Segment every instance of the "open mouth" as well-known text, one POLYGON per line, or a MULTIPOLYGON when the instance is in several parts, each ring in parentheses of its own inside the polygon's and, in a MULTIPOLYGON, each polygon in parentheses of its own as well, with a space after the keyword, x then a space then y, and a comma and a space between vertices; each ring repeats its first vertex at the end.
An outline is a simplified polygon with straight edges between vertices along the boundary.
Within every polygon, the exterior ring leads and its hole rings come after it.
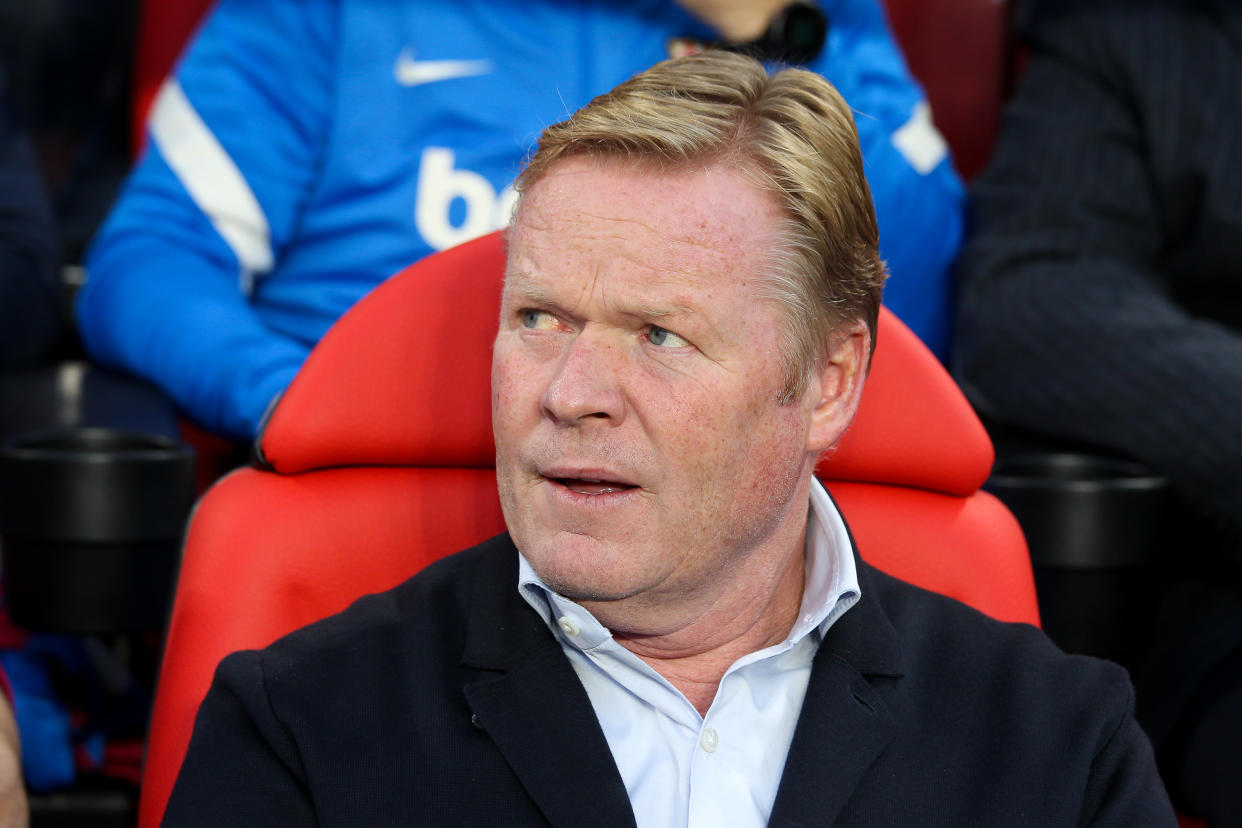
POLYGON ((632 485, 617 481, 584 478, 552 477, 552 481, 565 487, 575 493, 594 496, 621 493, 636 488, 632 485))

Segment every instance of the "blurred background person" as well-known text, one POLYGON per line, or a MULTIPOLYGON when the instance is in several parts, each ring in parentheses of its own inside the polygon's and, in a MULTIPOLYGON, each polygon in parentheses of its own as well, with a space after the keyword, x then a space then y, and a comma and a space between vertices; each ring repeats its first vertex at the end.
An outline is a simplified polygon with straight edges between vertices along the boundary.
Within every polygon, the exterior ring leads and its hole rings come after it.
POLYGON ((51 207, 28 139, 20 129, 7 92, 5 75, 0 68, 0 367, 34 363, 50 352, 62 328, 63 307, 58 270, 60 258, 51 207))
POLYGON ((62 263, 79 264, 83 250, 110 206, 132 160, 128 144, 130 82, 135 25, 141 0, 8 0, 0 5, 0 60, 9 79, 7 98, 32 146, 57 225, 62 263))
POLYGON ((1242 449, 1242 129, 1236 109, 1242 97, 1242 3, 1237 0, 1039 0, 1026 30, 1031 60, 1007 113, 999 146, 974 191, 975 230, 964 254, 956 360, 958 376, 985 414, 1000 423, 1102 448, 1142 462, 1168 479, 1188 511, 1160 573, 1163 589, 1151 650, 1136 671, 1138 717, 1153 739, 1169 788, 1182 809, 1208 817, 1212 825, 1242 825, 1242 449))
MULTIPOLYGON (((88 254, 89 278, 79 297, 76 319, 91 357, 146 377, 164 388, 193 420, 220 434, 247 440, 326 328, 374 285, 416 259, 507 224, 513 200, 511 181, 540 130, 626 78, 671 54, 716 43, 762 42, 773 21, 815 7, 786 0, 594 0, 590 2, 447 0, 376 4, 344 0, 221 0, 152 107, 146 153, 88 254)), ((832 80, 855 110, 882 233, 881 246, 893 274, 885 299, 940 355, 947 350, 950 264, 960 240, 962 191, 921 91, 908 72, 875 0, 826 0, 818 5, 828 23, 826 44, 802 62, 832 80)))
MULTIPOLYGON (((0 696, 0 826, 7 828, 25 828, 29 818, 27 800, 21 772, 21 755, 19 735, 11 704, 11 695, 4 691, 0 696)), ((0 687, 9 690, 4 675, 0 671, 0 687)))
MULTIPOLYGON (((74 266, 114 197, 131 160, 125 143, 129 93, 128 78, 137 0, 16 0, 0 5, 0 232, 0 380, 15 380, 0 387, 0 441, 56 425, 61 417, 82 413, 80 406, 51 397, 45 423, 36 418, 44 399, 30 389, 58 386, 56 360, 80 358, 68 314, 74 266)), ((8 617, 6 601, 0 597, 0 665, 13 691, 0 719, 0 825, 24 824, 27 799, 23 784, 36 794, 69 786, 81 773, 119 778, 113 737, 122 721, 130 736, 144 721, 149 698, 127 683, 122 718, 110 690, 120 680, 103 681, 96 666, 113 656, 98 639, 32 631, 15 627, 8 617), (10 775, 10 758, 22 768, 10 775)), ((136 779, 137 755, 124 768, 124 780, 136 779)))

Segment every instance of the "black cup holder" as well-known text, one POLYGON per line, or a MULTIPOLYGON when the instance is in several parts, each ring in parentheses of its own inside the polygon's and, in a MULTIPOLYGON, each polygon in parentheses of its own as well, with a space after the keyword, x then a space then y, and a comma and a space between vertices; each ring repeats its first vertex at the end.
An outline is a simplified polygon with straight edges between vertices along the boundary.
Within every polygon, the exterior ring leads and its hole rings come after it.
POLYGON ((1095 455, 1055 453, 1022 455, 1000 460, 985 487, 1008 505, 1023 526, 1035 564, 1081 568, 1104 568, 1142 566, 1151 563, 1160 553, 1159 539, 1165 529, 1169 504, 1169 482, 1136 463, 1095 455))
POLYGON ((4 589, 11 619, 22 627, 63 632, 124 632, 159 629, 166 617, 183 529, 194 497, 194 456, 190 446, 166 436, 105 428, 71 428, 20 435, 7 441, 0 451, 0 547, 3 551, 4 589))
POLYGON ((1045 632, 1066 650, 1106 657, 1130 666, 1147 645, 1159 579, 1157 566, 1165 549, 1174 504, 1167 480, 1136 463, 1112 457, 1081 453, 1035 452, 1002 457, 984 487, 1008 506, 1022 526, 1030 549, 1045 632))

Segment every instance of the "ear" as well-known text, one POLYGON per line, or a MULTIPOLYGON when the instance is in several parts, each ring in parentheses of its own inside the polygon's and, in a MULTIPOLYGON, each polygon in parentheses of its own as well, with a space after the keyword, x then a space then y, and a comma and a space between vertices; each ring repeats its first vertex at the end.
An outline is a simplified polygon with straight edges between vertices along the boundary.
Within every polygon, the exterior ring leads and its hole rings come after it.
POLYGON ((852 420, 857 410, 865 380, 867 361, 870 352, 871 332, 861 320, 849 324, 838 330, 834 336, 822 368, 812 377, 807 393, 813 394, 810 426, 807 439, 807 452, 821 452, 835 445, 852 420))

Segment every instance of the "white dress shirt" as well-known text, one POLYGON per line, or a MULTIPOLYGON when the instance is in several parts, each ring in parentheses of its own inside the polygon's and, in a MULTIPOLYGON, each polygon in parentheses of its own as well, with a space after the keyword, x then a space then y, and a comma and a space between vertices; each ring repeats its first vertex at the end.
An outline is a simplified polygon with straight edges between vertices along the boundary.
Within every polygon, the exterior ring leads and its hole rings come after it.
POLYGON ((843 520, 819 481, 812 480, 806 543, 806 573, 800 613, 786 640, 738 659, 727 669, 707 714, 702 717, 686 697, 655 670, 617 642, 586 609, 550 590, 522 555, 519 573, 519 593, 548 622, 586 690, 627 790, 639 828, 767 825, 810 676, 812 660, 825 631, 858 600, 860 593, 849 539, 843 520))

